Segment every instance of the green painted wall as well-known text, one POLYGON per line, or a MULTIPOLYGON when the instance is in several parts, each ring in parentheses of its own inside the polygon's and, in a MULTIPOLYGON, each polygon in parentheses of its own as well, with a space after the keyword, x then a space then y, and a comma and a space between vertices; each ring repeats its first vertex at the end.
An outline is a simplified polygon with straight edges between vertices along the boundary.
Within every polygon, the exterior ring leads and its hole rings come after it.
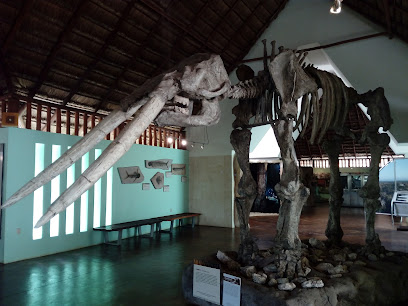
MULTIPOLYGON (((121 184, 116 167, 139 166, 144 174, 144 183, 150 183, 150 179, 157 171, 166 172, 159 169, 145 169, 144 160, 168 158, 173 159, 173 163, 181 163, 188 164, 188 151, 138 145, 134 145, 115 165, 113 171, 112 223, 117 223, 183 212, 188 210, 188 183, 181 183, 181 176, 165 177, 165 184, 170 186, 170 192, 165 192, 161 189, 156 191, 151 183, 150 190, 142 191, 142 184, 121 184)), ((74 203, 74 234, 65 235, 65 212, 60 214, 59 236, 50 238, 49 231, 49 223, 43 227, 43 238, 39 240, 32 240, 33 216, 33 193, 13 206, 3 210, 3 225, 4 229, 0 244, 0 262, 7 263, 102 243, 102 233, 92 231, 93 221, 93 187, 88 191, 88 231, 79 233, 79 225, 80 199, 74 203)), ((0 142, 5 143, 5 164, 3 186, 3 196, 6 200, 19 188, 34 176, 34 155, 35 143, 45 143, 45 166, 51 163, 51 148, 53 144, 61 145, 62 153, 77 141, 80 137, 13 128, 1 128, 0 133, 0 142)), ((102 179, 102 190, 101 225, 105 225, 106 175, 102 179)), ((50 182, 44 188, 44 212, 50 204, 50 182)), ((66 189, 66 172, 61 175, 61 192, 66 189)), ((76 163, 75 176, 79 177, 81 170, 81 160, 76 163)), ((103 141, 94 148, 99 149, 106 148, 110 141, 103 141)), ((90 164, 94 159, 95 150, 90 150, 90 164)), ((133 235, 133 231, 124 233, 124 238, 128 234, 133 235)), ((146 232, 150 230, 146 226, 142 231, 146 232)), ((112 239, 116 239, 116 233, 112 233, 112 239)), ((170 225, 163 223, 164 229, 170 225)))
MULTIPOLYGON (((1 264, 4 260, 4 238, 3 240, 5 227, 4 224, 4 214, 1 209, 0 212, 0 254, 0 262, 1 264)), ((8 134, 6 133, 0 133, 0 143, 6 143, 8 134)), ((4 193, 2 193, 3 198, 4 197, 4 193)))

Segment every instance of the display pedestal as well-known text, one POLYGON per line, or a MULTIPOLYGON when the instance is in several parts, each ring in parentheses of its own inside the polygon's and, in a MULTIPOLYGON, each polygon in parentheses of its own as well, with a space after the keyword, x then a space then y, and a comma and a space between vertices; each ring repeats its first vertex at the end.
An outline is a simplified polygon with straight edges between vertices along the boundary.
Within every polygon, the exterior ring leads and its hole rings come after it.
MULTIPOLYGON (((324 279, 324 288, 305 289, 297 287, 292 291, 281 291, 276 288, 257 284, 246 278, 238 272, 221 271, 227 273, 233 273, 242 277, 241 294, 241 305, 253 306, 258 305, 262 306, 267 305, 328 305, 329 300, 331 305, 394 305, 408 301, 408 261, 407 254, 400 253, 378 261, 367 262, 366 266, 356 266, 340 278, 324 279)), ((183 292, 186 302, 196 305, 201 305, 206 306, 215 304, 193 297, 193 264, 189 264, 185 269, 182 278, 182 286, 183 292)), ((212 260, 218 263, 214 255, 204 259, 208 262, 212 260)))

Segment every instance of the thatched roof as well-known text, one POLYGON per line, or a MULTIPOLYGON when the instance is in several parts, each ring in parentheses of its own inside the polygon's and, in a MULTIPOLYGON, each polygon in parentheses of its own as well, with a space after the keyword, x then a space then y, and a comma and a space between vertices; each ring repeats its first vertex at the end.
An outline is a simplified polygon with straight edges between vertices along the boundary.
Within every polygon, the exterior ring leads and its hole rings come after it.
POLYGON ((44 99, 70 106, 86 106, 91 110, 105 109, 112 110, 119 101, 148 79, 166 70, 182 59, 199 52, 207 52, 220 54, 228 71, 232 71, 246 54, 265 29, 284 7, 287 1, 213 1, 191 0, 186 1, 118 0, 103 1, 79 0, 62 1, 52 0, 38 0, 16 1, 1 0, 0 5, 0 37, 3 67, 8 73, 0 75, 0 96, 10 92, 18 95, 44 99))
MULTIPOLYGON (((122 99, 148 79, 166 70, 182 59, 199 52, 220 54, 229 73, 235 69, 263 32, 284 8, 288 0, 118 0, 0 0, 0 100, 13 96, 17 102, 19 98, 45 101, 93 112, 106 113, 117 107, 122 99)), ((343 0, 344 4, 371 20, 383 26, 388 32, 408 42, 408 2, 403 0, 343 0)), ((313 154, 305 146, 303 152, 313 154)))

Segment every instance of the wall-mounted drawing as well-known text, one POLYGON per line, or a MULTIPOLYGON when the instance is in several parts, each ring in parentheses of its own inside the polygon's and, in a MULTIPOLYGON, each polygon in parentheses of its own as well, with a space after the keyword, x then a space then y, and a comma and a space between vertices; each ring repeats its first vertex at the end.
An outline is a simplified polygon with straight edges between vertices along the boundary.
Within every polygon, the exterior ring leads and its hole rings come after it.
POLYGON ((172 159, 161 159, 159 160, 145 160, 145 167, 147 168, 169 170, 172 163, 172 159))
POLYGON ((181 179, 182 184, 183 183, 187 182, 187 176, 182 176, 181 179))
POLYGON ((122 185, 123 184, 127 184, 140 183, 144 180, 144 176, 142 172, 138 166, 134 166, 132 167, 118 167, 118 170, 122 185))
POLYGON ((184 164, 172 164, 171 166, 172 170, 171 171, 173 175, 185 175, 186 173, 186 165, 184 164))
POLYGON ((172 172, 171 171, 167 171, 166 173, 165 171, 165 177, 168 178, 172 176, 172 172))
POLYGON ((150 190, 150 183, 143 183, 142 186, 142 190, 150 190))
POLYGON ((159 189, 163 188, 164 182, 164 174, 160 172, 157 172, 151 179, 151 181, 155 189, 159 189))
POLYGON ((164 193, 165 192, 169 192, 169 185, 164 185, 163 188, 164 193))

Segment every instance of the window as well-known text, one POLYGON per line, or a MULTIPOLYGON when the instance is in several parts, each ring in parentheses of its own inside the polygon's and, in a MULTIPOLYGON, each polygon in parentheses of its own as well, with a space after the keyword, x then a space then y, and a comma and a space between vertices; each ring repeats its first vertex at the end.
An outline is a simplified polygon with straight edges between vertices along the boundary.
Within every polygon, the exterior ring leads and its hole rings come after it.
MULTIPOLYGON (((65 231, 67 235, 72 234, 73 234, 74 230, 74 204, 72 204, 66 208, 66 227, 65 231)), ((75 179, 75 164, 74 164, 67 169, 67 189, 72 185, 75 179)), ((69 151, 70 147, 68 147, 69 151)))
MULTIPOLYGON (((85 232, 87 231, 88 223, 88 191, 87 191, 81 195, 80 219, 80 232, 85 232)), ((87 153, 82 157, 81 162, 82 160, 81 173, 82 173, 88 168, 89 164, 89 153, 87 153)))
MULTIPOLYGON (((33 227, 43 214, 43 186, 34 191, 33 211, 33 227)), ((35 171, 34 175, 36 176, 44 170, 44 149, 45 145, 40 143, 35 143, 35 171)), ((42 239, 42 227, 38 228, 33 228, 33 240, 42 239)))
POLYGON ((113 177, 113 172, 112 168, 110 168, 107 173, 107 177, 106 196, 106 214, 105 225, 111 225, 112 223, 112 197, 113 177))
MULTIPOLYGON (((59 197, 60 193, 60 174, 53 179, 51 181, 51 204, 59 197)), ((59 235, 59 214, 56 214, 50 221, 50 237, 55 237, 59 235)), ((61 155, 61 146, 59 145, 52 145, 52 163, 56 161, 61 155)))
MULTIPOLYGON (((101 212, 101 179, 100 179, 95 183, 94 188, 94 210, 93 223, 93 227, 98 227, 100 226, 101 212)), ((95 149, 95 161, 101 154, 102 150, 100 149, 95 149)))

